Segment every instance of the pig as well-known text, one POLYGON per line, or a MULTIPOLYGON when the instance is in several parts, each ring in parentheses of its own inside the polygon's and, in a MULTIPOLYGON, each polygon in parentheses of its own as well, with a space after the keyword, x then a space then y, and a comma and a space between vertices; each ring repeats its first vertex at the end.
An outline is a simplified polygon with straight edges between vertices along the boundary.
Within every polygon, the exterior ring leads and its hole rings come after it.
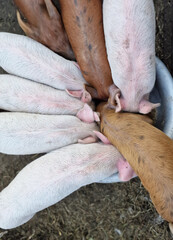
POLYGON ((86 81, 98 91, 91 92, 89 88, 85 87, 91 93, 93 98, 107 99, 109 95, 108 89, 113 83, 111 76, 111 72, 107 58, 105 43, 103 28, 102 5, 102 1, 98 0, 94 0, 90 1, 86 0, 77 0, 73 1, 69 0, 60 0, 62 19, 70 42, 76 58, 82 73, 86 81))
POLYGON ((48 85, 61 90, 67 90, 69 94, 75 97, 79 98, 86 103, 91 101, 91 97, 89 93, 85 90, 85 84, 86 82, 83 77, 77 63, 73 61, 67 60, 60 56, 56 54, 43 45, 25 36, 14 34, 2 32, 0 34, 0 65, 6 72, 41 83, 48 85))
POLYGON ((10 111, 23 112, 35 113, 46 114, 76 115, 79 119, 85 122, 90 123, 94 121, 99 121, 99 117, 96 112, 94 112, 90 106, 77 99, 70 96, 64 91, 55 89, 51 87, 31 81, 26 79, 11 75, 7 74, 0 74, 0 108, 6 110, 10 111))
POLYGON ((97 138, 93 132, 94 130, 98 130, 97 124, 93 123, 85 123, 78 119, 77 117, 68 115, 46 115, 27 113, 18 113, 0 112, 0 152, 5 154, 20 155, 32 154, 49 152, 58 148, 75 143, 79 141, 84 143, 88 143, 95 142, 97 138))
POLYGON ((88 145, 82 144, 73 144, 51 152, 37 159, 29 164, 23 169, 18 174, 15 178, 0 194, 0 228, 7 229, 14 228, 29 221, 33 217, 35 213, 40 211, 56 203, 81 187, 99 181, 108 177, 117 171, 116 162, 123 157, 117 150, 116 148, 111 145, 106 145, 102 143, 93 143, 88 145))
POLYGON ((138 112, 143 114, 147 114, 153 109, 161 105, 158 103, 154 104, 148 101, 150 93, 154 86, 156 77, 155 58, 155 14, 153 2, 152 0, 123 0, 125 1, 119 0, 115 1, 111 0, 104 0, 103 7, 103 17, 106 48, 114 84, 109 89, 110 93, 109 104, 118 112, 122 110, 132 112, 138 112))
POLYGON ((18 9, 17 14, 18 23, 26 35, 43 44, 60 55, 68 59, 74 60, 75 58, 66 33, 59 12, 53 4, 51 0, 13 0, 18 9), (28 22, 24 22, 21 18, 20 11, 27 21, 28 22))
POLYGON ((168 136, 158 129, 151 125, 152 121, 149 116, 131 113, 115 113, 113 109, 109 109, 106 105, 102 105, 100 110, 101 112, 101 131, 115 147, 116 147, 129 163, 135 172, 139 177, 142 183, 148 192, 156 209, 161 216, 170 223, 171 232, 173 228, 173 200, 172 202, 173 194, 173 140, 168 137, 168 136))

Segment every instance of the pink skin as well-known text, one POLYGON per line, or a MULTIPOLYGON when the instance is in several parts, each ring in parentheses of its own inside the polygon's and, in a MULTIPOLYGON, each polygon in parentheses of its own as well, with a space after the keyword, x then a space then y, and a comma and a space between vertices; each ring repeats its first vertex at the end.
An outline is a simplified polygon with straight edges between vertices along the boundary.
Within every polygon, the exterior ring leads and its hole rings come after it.
POLYGON ((87 104, 85 104, 83 108, 80 110, 78 112, 76 116, 81 120, 87 123, 91 123, 95 121, 98 122, 100 121, 98 114, 100 113, 93 112, 93 111, 89 105, 87 104))
MULTIPOLYGON (((119 112, 123 110, 127 110, 126 104, 126 100, 121 96, 121 91, 115 85, 111 85, 109 89, 110 96, 108 100, 109 107, 115 109, 115 112, 119 112)), ((140 100, 142 101, 139 103, 139 107, 138 111, 143 114, 147 114, 153 110, 154 109, 160 106, 160 103, 156 103, 156 104, 149 102, 147 99, 150 96, 148 95, 147 94, 146 99, 140 100)))
POLYGON ((155 108, 161 105, 159 103, 155 104, 149 102, 149 94, 152 90, 154 86, 156 77, 155 56, 155 15, 153 1, 151 0, 123 0, 125 1, 119 0, 115 1, 111 0, 106 0, 103 4, 103 17, 106 48, 114 84, 110 89, 110 95, 109 104, 118 112, 123 111, 121 110, 132 112, 139 112, 143 114, 147 114, 154 108, 155 108))
POLYGON ((88 93, 85 89, 83 90, 77 90, 73 91, 71 90, 65 89, 68 94, 73 97, 80 99, 82 102, 87 103, 91 102, 91 97, 90 93, 88 93))
POLYGON ((60 56, 41 44, 25 36, 8 33, 1 32, 0 35, 1 48, 0 49, 0 66, 7 72, 11 74, 25 78, 40 83, 47 85, 60 90, 66 90, 70 95, 81 99, 83 103, 87 103, 91 101, 90 93, 86 92, 85 85, 87 83, 83 77, 81 72, 77 63, 73 61, 70 61, 60 56))
POLYGON ((57 115, 71 115, 76 116, 81 120, 87 123, 91 123, 95 121, 100 121, 97 113, 93 111, 94 107, 92 106, 92 102, 90 103, 91 107, 87 104, 74 97, 66 91, 59 90, 43 84, 37 83, 33 81, 15 76, 7 74, 0 74, 0 108, 8 111, 17 112, 22 112, 46 114, 57 115))
MULTIPOLYGON (((117 168, 119 173, 119 177, 121 181, 128 181, 134 177, 137 176, 130 165, 124 158, 121 158, 117 161, 116 166, 117 168)), ((100 132, 96 131, 94 131, 94 132, 99 139, 105 144, 111 144, 109 140, 100 132)))
POLYGON ((32 154, 49 152, 53 150, 57 149, 70 144, 77 143, 80 138, 86 143, 96 142, 97 139, 93 131, 98 129, 97 123, 85 123, 76 117, 68 115, 57 115, 35 114, 31 113, 7 112, 3 113, 3 111, 0 115, 0 152, 5 154, 20 155, 32 154))
POLYGON ((14 228, 30 220, 34 214, 60 201, 67 196, 81 187, 95 182, 99 182, 117 172, 116 163, 121 156, 121 155, 116 148, 110 145, 106 145, 100 142, 101 143, 83 144, 75 144, 64 147, 51 152, 33 161, 20 171, 13 181, 0 193, 0 228, 7 229, 14 228))

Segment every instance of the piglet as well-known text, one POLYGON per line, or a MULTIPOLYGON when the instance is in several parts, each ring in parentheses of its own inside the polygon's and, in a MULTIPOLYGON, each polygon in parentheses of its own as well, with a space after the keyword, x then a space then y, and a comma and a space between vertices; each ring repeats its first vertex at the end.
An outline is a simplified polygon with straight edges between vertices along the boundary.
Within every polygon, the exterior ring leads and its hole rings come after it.
POLYGON ((60 0, 61 11, 62 17, 67 34, 77 60, 85 80, 97 90, 97 94, 92 91, 92 96, 96 98, 107 99, 109 94, 108 90, 112 83, 111 73, 109 65, 107 58, 104 35, 103 28, 102 3, 102 1, 98 0, 90 0, 92 1, 84 0, 60 0))
POLYGON ((155 104, 148 102, 149 94, 153 88, 156 76, 155 59, 155 15, 153 1, 151 0, 132 0, 128 1, 118 0, 117 1, 111 0, 104 0, 103 7, 103 13, 104 29, 108 58, 111 69, 114 85, 111 86, 110 91, 110 97, 109 102, 111 106, 115 105, 116 112, 123 110, 133 112, 139 112, 145 114, 149 113, 154 108, 160 106, 160 104, 155 104))
POLYGON ((15 34, 0 32, 0 65, 3 69, 9 73, 38 82, 48 85, 61 90, 67 90, 71 95, 82 99, 83 102, 90 102, 91 98, 90 94, 85 90, 84 84, 86 83, 82 75, 78 66, 75 62, 67 60, 51 51, 46 47, 32 39, 25 36, 15 34))
POLYGON ((120 152, 126 159, 132 167, 141 180, 143 185, 149 192, 154 205, 159 214, 166 220, 169 222, 172 228, 173 218, 173 146, 173 140, 166 136, 163 132, 151 125, 151 120, 149 117, 137 114, 129 113, 115 113, 114 110, 111 110, 106 107, 102 106, 101 113, 101 131, 109 140, 120 152))
POLYGON ((118 160, 122 158, 121 154, 117 150, 116 148, 111 145, 106 145, 102 143, 87 144, 89 145, 81 144, 75 144, 56 150, 41 157, 32 162, 19 172, 15 178, 0 194, 0 228, 7 229, 14 228, 30 220, 36 212, 40 211, 56 203, 81 187, 88 184, 99 181, 108 177, 117 171, 116 164, 118 160))
POLYGON ((56 149, 70 144, 77 143, 79 140, 85 143, 95 142, 96 138, 93 131, 99 129, 95 123, 85 123, 79 120, 77 117, 68 115, 46 115, 23 113, 7 113, 2 112, 0 115, 0 151, 1 153, 21 155, 30 154, 49 152, 56 149))
POLYGON ((99 121, 99 118, 96 112, 94 112, 90 106, 77 99, 70 96, 64 91, 55 89, 51 87, 41 84, 25 79, 15 76, 6 74, 2 74, 0 77, 0 109, 8 110, 9 111, 23 112, 36 113, 47 114, 76 115, 80 119, 86 122, 90 123, 94 121, 99 121))
POLYGON ((66 33, 59 12, 53 4, 51 0, 14 0, 14 2, 18 8, 17 15, 18 23, 25 33, 28 36, 45 45, 52 50, 56 52, 60 55, 68 59, 75 59, 74 55, 72 50, 66 33), (25 23, 21 18, 20 12, 27 20, 25 23))

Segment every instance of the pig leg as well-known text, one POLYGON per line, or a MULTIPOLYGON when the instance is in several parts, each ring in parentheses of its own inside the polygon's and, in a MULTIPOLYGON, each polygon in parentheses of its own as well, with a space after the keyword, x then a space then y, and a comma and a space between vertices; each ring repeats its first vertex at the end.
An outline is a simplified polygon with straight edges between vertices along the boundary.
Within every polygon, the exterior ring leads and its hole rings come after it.
MULTIPOLYGON (((128 181, 135 176, 136 176, 136 175, 129 163, 123 158, 120 158, 117 162, 116 166, 118 170, 119 174, 119 177, 121 181, 128 181)), ((94 132, 99 139, 104 143, 106 144, 110 144, 110 142, 101 132, 95 131, 94 132)))

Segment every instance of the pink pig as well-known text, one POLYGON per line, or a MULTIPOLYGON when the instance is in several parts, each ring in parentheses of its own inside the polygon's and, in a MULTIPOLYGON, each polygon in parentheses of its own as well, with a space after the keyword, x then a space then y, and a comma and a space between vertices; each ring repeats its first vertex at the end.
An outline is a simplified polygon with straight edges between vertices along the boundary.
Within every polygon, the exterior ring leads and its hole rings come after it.
POLYGON ((93 104, 91 107, 87 104, 83 102, 76 98, 69 96, 67 92, 60 90, 55 89, 51 87, 38 83, 22 78, 16 76, 5 74, 0 74, 0 109, 9 110, 7 111, 25 112, 47 114, 76 115, 80 119, 86 122, 90 123, 94 121, 99 121, 99 117, 98 117, 97 113, 92 110, 93 104))
POLYGON ((23 169, 18 174, 15 178, 0 194, 0 228, 7 229, 14 228, 28 221, 33 217, 35 213, 40 211, 58 202, 81 187, 106 178, 106 179, 117 171, 116 163, 123 158, 114 146, 101 143, 93 143, 91 144, 75 144, 68 146, 62 148, 49 153, 37 159, 29 164, 23 169))
POLYGON ((159 106, 161 104, 153 104, 148 101, 150 93, 154 86, 156 76, 155 59, 155 15, 153 1, 151 0, 104 0, 103 7, 104 30, 108 57, 114 83, 110 88, 110 97, 109 102, 113 105, 117 104, 115 107, 117 113, 122 110, 134 112, 139 112, 145 114, 149 113, 154 108, 159 106))
POLYGON ((66 59, 56 54, 43 45, 28 37, 20 35, 8 33, 0 32, 0 65, 3 69, 9 73, 38 82, 48 85, 61 90, 66 90, 72 95, 76 97, 81 98, 83 102, 90 102, 91 98, 90 94, 85 90, 85 86, 86 82, 84 79, 77 63, 66 59))
POLYGON ((77 117, 68 115, 46 115, 27 113, 12 113, 2 112, 0 115, 0 152, 3 153, 15 155, 20 155, 40 153, 50 152, 51 151, 70 144, 76 143, 79 141, 86 143, 96 142, 97 138, 93 132, 94 130, 98 130, 96 123, 85 123, 79 120, 77 117))

